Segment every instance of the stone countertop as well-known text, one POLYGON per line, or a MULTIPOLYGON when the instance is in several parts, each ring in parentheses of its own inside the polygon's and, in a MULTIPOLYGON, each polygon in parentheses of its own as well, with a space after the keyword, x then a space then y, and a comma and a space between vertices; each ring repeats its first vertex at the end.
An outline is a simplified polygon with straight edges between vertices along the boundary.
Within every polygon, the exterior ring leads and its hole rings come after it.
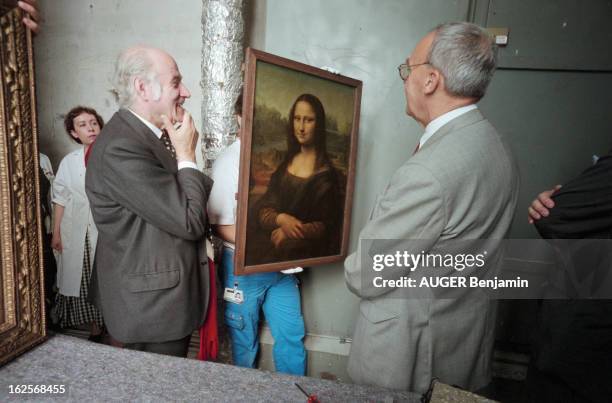
POLYGON ((146 401, 275 401, 305 402, 306 398, 293 383, 298 382, 307 392, 316 394, 321 402, 341 402, 374 401, 386 402, 399 401, 418 402, 420 398, 417 394, 351 384, 347 384, 306 377, 299 377, 196 360, 179 358, 116 348, 62 335, 55 335, 37 347, 0 368, 0 401, 146 401), (12 385, 46 385, 65 385, 67 390, 64 395, 42 394, 9 394, 12 385))

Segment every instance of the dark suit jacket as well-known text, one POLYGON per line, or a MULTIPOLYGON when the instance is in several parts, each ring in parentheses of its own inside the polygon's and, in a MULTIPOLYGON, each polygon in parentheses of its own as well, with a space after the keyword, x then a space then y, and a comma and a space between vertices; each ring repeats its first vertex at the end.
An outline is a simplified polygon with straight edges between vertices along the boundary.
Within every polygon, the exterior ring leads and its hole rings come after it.
POLYGON ((206 311, 209 291, 207 260, 203 245, 204 235, 207 222, 206 205, 212 181, 198 170, 188 168, 178 171, 176 161, 146 125, 130 112, 122 109, 117 112, 105 126, 93 147, 88 163, 86 178, 86 190, 99 234, 90 290, 90 298, 102 312, 109 334, 123 343, 144 342, 162 342, 180 339, 189 334, 203 322, 206 311))
POLYGON ((612 153, 600 158, 596 164, 590 167, 577 177, 563 186, 552 198, 556 206, 550 210, 550 215, 536 222, 535 226, 543 238, 574 239, 592 238, 597 239, 607 239, 612 238, 612 153))
MULTIPOLYGON (((612 300, 546 300, 542 302, 540 326, 536 339, 534 366, 540 371, 540 379, 532 381, 537 389, 544 391, 544 396, 537 398, 541 401, 557 401, 556 395, 546 395, 546 376, 551 378, 552 389, 559 391, 563 386, 572 390, 557 393, 565 398, 572 393, 590 401, 600 402, 610 401, 612 386, 610 379, 612 372, 612 300)), ((535 226, 543 238, 562 239, 612 239, 612 154, 608 154, 564 186, 552 198, 556 206, 550 210, 550 215, 536 222, 535 226)), ((591 249, 591 263, 577 268, 584 271, 600 270, 599 275, 611 275, 609 261, 610 256, 609 245, 602 242, 591 249)))

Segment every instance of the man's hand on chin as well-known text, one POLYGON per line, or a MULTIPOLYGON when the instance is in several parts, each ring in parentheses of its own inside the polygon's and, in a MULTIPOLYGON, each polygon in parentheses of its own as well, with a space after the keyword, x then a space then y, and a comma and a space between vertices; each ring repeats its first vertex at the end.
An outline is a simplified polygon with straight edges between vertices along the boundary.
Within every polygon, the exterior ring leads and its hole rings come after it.
POLYGON ((199 135, 194 125, 193 121, 189 112, 185 110, 181 126, 176 130, 167 115, 162 115, 163 127, 168 133, 170 139, 175 149, 177 161, 185 161, 196 162, 195 151, 199 135))

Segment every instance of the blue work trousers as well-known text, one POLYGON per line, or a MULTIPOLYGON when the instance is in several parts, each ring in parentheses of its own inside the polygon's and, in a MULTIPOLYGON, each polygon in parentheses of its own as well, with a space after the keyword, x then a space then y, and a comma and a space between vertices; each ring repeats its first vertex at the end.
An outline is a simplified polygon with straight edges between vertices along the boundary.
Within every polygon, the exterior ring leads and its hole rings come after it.
POLYGON ((229 248, 224 248, 221 264, 224 288, 236 288, 243 292, 244 300, 241 304, 224 301, 225 307, 225 313, 224 320, 227 326, 232 343, 233 363, 238 366, 254 368, 259 346, 259 316, 262 308, 274 339, 273 355, 275 367, 278 372, 297 375, 305 375, 306 359, 306 353, 303 342, 305 335, 305 329, 301 309, 300 294, 296 277, 292 275, 286 275, 279 272, 262 273, 240 276, 233 275, 234 261, 234 251, 229 248))

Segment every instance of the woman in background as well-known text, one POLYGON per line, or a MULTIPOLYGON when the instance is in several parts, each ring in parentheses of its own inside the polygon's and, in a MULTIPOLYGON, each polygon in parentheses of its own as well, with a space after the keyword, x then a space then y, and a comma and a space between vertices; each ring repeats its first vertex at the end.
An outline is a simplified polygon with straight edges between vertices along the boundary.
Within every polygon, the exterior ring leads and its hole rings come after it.
POLYGON ((65 156, 61 162, 53 184, 54 225, 53 229, 52 246, 58 253, 58 261, 57 284, 59 291, 56 302, 55 313, 61 327, 76 327, 86 324, 91 324, 90 340, 101 342, 103 326, 103 319, 101 313, 87 301, 88 291, 97 238, 97 230, 94 223, 85 191, 85 156, 102 128, 104 123, 99 114, 92 108, 77 106, 69 111, 64 122, 66 131, 70 138, 83 146, 65 156))

